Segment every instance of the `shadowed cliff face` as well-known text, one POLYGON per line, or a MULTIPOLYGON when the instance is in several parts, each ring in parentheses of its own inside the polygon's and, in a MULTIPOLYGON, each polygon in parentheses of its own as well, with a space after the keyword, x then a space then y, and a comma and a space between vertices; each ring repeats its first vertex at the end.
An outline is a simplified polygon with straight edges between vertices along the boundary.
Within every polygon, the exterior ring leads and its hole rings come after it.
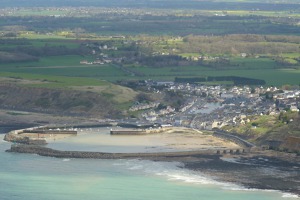
POLYGON ((14 85, 7 84, 9 85, 0 85, 0 107, 3 109, 8 109, 28 111, 47 113, 53 114, 89 116, 107 117, 111 117, 115 116, 119 113, 117 109, 114 108, 114 103, 107 98, 98 93, 79 91, 69 90, 51 89, 39 88, 25 87, 14 85))

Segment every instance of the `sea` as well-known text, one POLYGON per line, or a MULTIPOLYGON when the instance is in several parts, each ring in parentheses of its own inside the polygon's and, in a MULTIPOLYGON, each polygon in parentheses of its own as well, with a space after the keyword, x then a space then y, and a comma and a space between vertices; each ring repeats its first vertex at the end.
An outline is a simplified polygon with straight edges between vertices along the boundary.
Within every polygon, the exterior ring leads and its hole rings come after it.
POLYGON ((299 199, 296 195, 274 191, 269 191, 253 189, 247 189, 234 184, 215 181, 212 177, 208 177, 203 174, 183 168, 183 164, 176 162, 158 162, 133 159, 108 160, 86 159, 69 159, 45 157, 28 154, 7 153, 5 150, 9 149, 11 144, 2 140, 6 130, 0 129, 0 158, 1 162, 0 169, 0 199, 5 200, 108 200, 177 200, 193 200, 197 199, 202 200, 268 200, 299 199))

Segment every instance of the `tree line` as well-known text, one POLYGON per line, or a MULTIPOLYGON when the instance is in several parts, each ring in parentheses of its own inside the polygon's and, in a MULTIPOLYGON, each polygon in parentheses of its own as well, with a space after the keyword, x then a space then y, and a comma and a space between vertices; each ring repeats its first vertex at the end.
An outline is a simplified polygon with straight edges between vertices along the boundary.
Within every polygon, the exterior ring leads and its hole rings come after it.
POLYGON ((299 49, 300 40, 300 36, 285 36, 263 35, 245 34, 247 35, 239 34, 232 34, 234 35, 214 36, 199 36, 191 35, 184 37, 182 44, 176 45, 180 52, 190 53, 211 54, 235 54, 246 53, 251 55, 264 54, 268 54, 277 55, 283 53, 288 53, 292 52, 296 53, 300 53, 300 47, 299 49))

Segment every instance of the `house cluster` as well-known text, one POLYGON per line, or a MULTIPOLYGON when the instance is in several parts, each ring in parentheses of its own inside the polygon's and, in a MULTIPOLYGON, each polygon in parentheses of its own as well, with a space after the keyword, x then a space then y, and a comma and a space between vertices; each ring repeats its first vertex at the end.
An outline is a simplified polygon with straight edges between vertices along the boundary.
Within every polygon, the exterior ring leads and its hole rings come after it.
POLYGON ((84 60, 80 61, 80 64, 85 65, 103 65, 105 64, 110 63, 113 61, 109 59, 104 59, 98 60, 99 59, 92 61, 84 60))
POLYGON ((190 98, 192 99, 188 99, 184 105, 179 109, 179 112, 184 112, 188 110, 193 107, 193 106, 195 103, 196 99, 194 98, 190 98))
POLYGON ((299 112, 300 104, 300 92, 299 90, 295 90, 293 91, 284 91, 284 93, 280 93, 273 96, 273 97, 275 100, 276 105, 277 109, 281 111, 284 110, 288 109, 294 112, 299 112))
POLYGON ((206 61, 212 61, 225 60, 229 61, 229 59, 224 57, 217 57, 201 55, 199 56, 193 56, 188 59, 195 61, 201 61, 199 60, 206 61))
POLYGON ((134 111, 145 110, 153 108, 157 108, 160 103, 155 103, 155 102, 153 103, 138 103, 132 106, 129 110, 130 111, 134 111))
POLYGON ((207 129, 209 130, 215 128, 220 128, 227 125, 243 125, 250 122, 249 116, 258 115, 276 114, 276 106, 273 101, 265 101, 262 97, 258 98, 252 97, 251 98, 243 96, 235 96, 224 99, 220 106, 209 113, 199 114, 193 119, 192 124, 195 128, 202 129, 207 129))
MULTIPOLYGON (((164 111, 149 110, 141 115, 147 121, 163 123, 170 123, 174 125, 186 126, 198 129, 203 129, 210 130, 214 128, 220 128, 226 125, 241 125, 251 123, 250 116, 257 115, 275 115, 288 110, 299 112, 300 104, 300 89, 288 90, 284 90, 274 87, 264 87, 234 86, 230 88, 221 86, 213 86, 197 85, 185 83, 168 83, 170 82, 164 84, 166 90, 179 91, 185 94, 187 101, 178 111, 169 107, 164 111)), ((154 85, 153 81, 147 83, 154 85)))
POLYGON ((158 117, 168 115, 172 113, 175 113, 175 108, 170 107, 172 106, 168 106, 164 109, 160 109, 156 111, 157 110, 150 110, 143 113, 142 116, 145 120, 152 122, 154 122, 158 120, 158 117))

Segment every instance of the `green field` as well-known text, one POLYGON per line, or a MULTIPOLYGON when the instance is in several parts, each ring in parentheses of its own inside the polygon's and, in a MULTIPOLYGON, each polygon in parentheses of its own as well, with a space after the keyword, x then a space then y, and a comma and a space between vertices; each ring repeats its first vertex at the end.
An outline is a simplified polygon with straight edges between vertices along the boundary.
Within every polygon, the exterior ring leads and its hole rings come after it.
POLYGON ((18 68, 29 68, 27 69, 34 68, 43 68, 47 67, 72 66, 80 66, 80 61, 82 60, 86 60, 90 59, 89 57, 85 57, 73 55, 68 56, 68 55, 64 56, 55 56, 43 57, 38 60, 40 61, 34 62, 26 62, 14 63, 10 63, 0 64, 0 68, 2 69, 6 69, 11 68, 9 69, 18 68))
POLYGON ((18 73, 29 73, 39 75, 51 75, 56 76, 77 77, 87 77, 105 80, 112 81, 120 79, 124 79, 126 78, 126 74, 119 69, 112 65, 108 66, 91 66, 69 67, 37 67, 33 67, 31 68, 27 67, 23 67, 11 68, 1 69, 1 71, 11 72, 18 73))
POLYGON ((123 87, 103 80, 95 79, 97 78, 75 77, 57 76, 37 74, 21 73, 0 72, 0 83, 11 83, 20 85, 24 87, 50 88, 53 89, 76 90, 87 92, 92 92, 100 94, 106 97, 111 101, 115 102, 117 107, 123 108, 131 106, 133 100, 138 93, 129 88, 123 87))
POLYGON ((174 80, 175 77, 196 77, 219 76, 236 76, 260 79, 265 80, 268 85, 274 85, 278 86, 286 84, 295 85, 300 85, 300 69, 278 69, 274 67, 274 63, 269 60, 264 60, 264 62, 256 62, 249 59, 234 59, 234 62, 240 63, 240 69, 234 69, 216 70, 208 67, 198 66, 167 67, 155 68, 144 66, 133 67, 127 66, 127 68, 143 74, 143 76, 133 76, 123 71, 116 65, 109 64, 96 66, 82 65, 78 64, 81 58, 77 56, 65 56, 63 57, 42 58, 41 61, 37 63, 28 63, 22 66, 18 66, 18 64, 2 64, 0 68, 0 73, 5 74, 4 72, 21 73, 31 74, 36 78, 43 79, 44 75, 62 76, 71 77, 84 77, 105 80, 114 82, 118 80, 135 79, 133 80, 142 79, 167 80, 174 80))
MULTIPOLYGON (((119 80, 138 79, 173 80, 177 77, 238 76, 265 80, 268 85, 282 85, 287 84, 300 85, 300 66, 299 62, 300 54, 299 19, 298 0, 289 1, 285 0, 275 2, 252 0, 220 0, 207 2, 187 1, 183 5, 176 1, 168 8, 160 5, 159 1, 147 1, 141 0, 139 6, 128 9, 122 9, 122 2, 107 2, 103 0, 100 6, 112 4, 112 7, 66 7, 62 10, 54 7, 21 7, 17 9, 6 7, 3 11, 0 22, 0 36, 1 40, 0 53, 0 74, 8 73, 27 74, 25 80, 29 73, 36 78, 49 80, 43 76, 74 77, 85 83, 85 78, 115 82, 119 80), (185 62, 178 65, 162 61, 144 63, 142 59, 146 60, 152 56, 154 60, 163 55, 169 55, 182 56, 185 62), (115 64, 93 65, 83 65, 79 62, 83 60, 92 61, 99 59, 123 60, 115 64), (105 50, 99 46, 104 44, 108 47, 117 47, 117 49, 105 50), (281 10, 276 3, 284 5, 281 10), (242 54, 248 55, 242 59, 242 54), (119 7, 113 7, 117 3, 119 7)), ((67 83, 60 80, 47 85, 59 87, 76 83, 71 81, 67 83)), ((226 81, 222 84, 231 84, 226 81)))
POLYGON ((137 69, 145 74, 145 79, 151 78, 157 80, 174 80, 175 77, 195 77, 200 76, 198 77, 217 76, 237 76, 251 78, 261 79, 266 81, 267 85, 273 85, 280 86, 285 84, 298 85, 300 84, 300 69, 296 70, 290 69, 262 69, 246 70, 248 69, 242 70, 211 70, 200 67, 192 67, 181 68, 180 72, 170 67, 168 68, 166 67, 162 69, 156 68, 141 67, 141 68, 137 69))
POLYGON ((269 58, 242 58, 236 57, 238 58, 233 58, 230 60, 230 64, 233 68, 246 69, 271 69, 278 68, 278 67, 275 61, 269 58))
POLYGON ((6 77, 17 80, 14 82, 21 82, 22 84, 22 80, 36 81, 40 82, 37 84, 29 82, 26 85, 37 87, 58 88, 64 88, 76 86, 103 86, 111 84, 109 82, 100 80, 88 78, 74 77, 58 76, 54 76, 43 74, 23 73, 0 72, 0 77, 6 77))

